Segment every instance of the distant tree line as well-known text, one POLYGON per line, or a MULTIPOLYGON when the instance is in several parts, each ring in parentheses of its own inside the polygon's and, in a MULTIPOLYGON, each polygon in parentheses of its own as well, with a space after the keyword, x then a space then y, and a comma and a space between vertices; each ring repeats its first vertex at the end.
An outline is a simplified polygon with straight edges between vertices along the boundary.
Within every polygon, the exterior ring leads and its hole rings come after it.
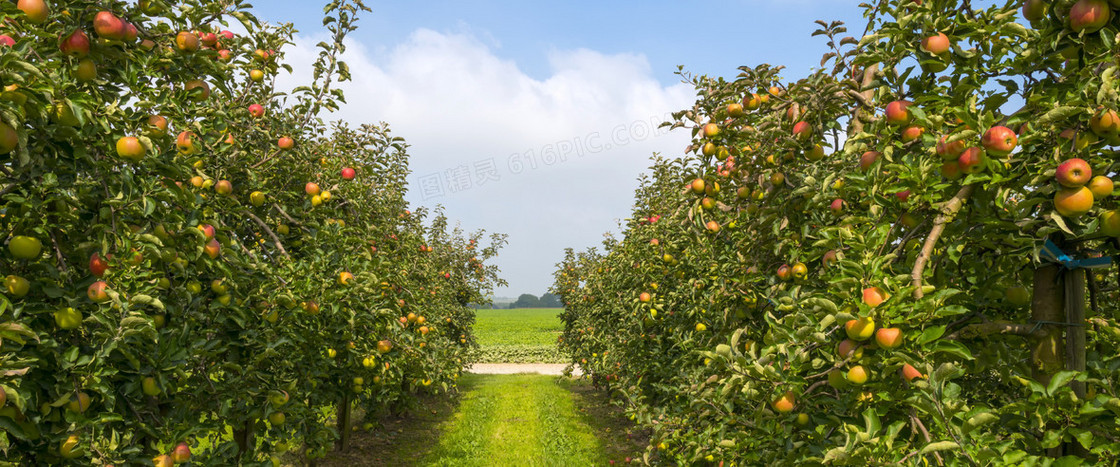
POLYGON ((562 308, 563 306, 558 296, 550 293, 546 293, 539 297, 532 294, 521 294, 516 301, 508 304, 496 303, 491 306, 482 307, 475 305, 471 306, 475 308, 507 309, 524 308, 562 308))

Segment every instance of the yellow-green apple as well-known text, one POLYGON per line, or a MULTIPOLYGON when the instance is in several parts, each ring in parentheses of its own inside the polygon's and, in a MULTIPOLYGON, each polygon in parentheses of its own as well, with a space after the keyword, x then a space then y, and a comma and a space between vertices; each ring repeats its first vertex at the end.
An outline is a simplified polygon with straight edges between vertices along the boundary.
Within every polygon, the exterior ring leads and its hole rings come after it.
POLYGON ((960 169, 963 174, 974 174, 983 171, 985 167, 985 152, 979 147, 969 147, 959 157, 957 162, 960 169))
POLYGON ((1070 28, 1075 32, 1083 32, 1092 33, 1098 31, 1108 23, 1111 15, 1111 10, 1109 4, 1104 0, 1079 0, 1069 9, 1069 16, 1070 28))
POLYGON ((96 281, 87 288, 87 294, 88 298, 96 303, 102 303, 108 301, 109 297, 107 292, 108 288, 106 281, 96 281))
POLYGON ((1093 193, 1095 200, 1100 200, 1111 195, 1114 189, 1114 184, 1111 179, 1103 175, 1099 175, 1092 178, 1085 186, 1093 193))
POLYGON ((796 397, 792 391, 786 391, 777 400, 772 401, 771 405, 774 410, 780 413, 789 413, 795 408, 796 402, 796 397))
POLYGON ((878 306, 890 297, 879 287, 875 286, 875 287, 864 288, 862 292, 862 301, 868 306, 873 308, 878 306))
POLYGON ((827 380, 829 385, 836 389, 842 389, 847 388, 849 384, 846 378, 845 372, 837 368, 829 371, 827 380))
POLYGON ((790 268, 790 272, 793 279, 798 280, 804 280, 807 276, 807 268, 805 264, 801 262, 797 262, 790 268))
POLYGON ((79 457, 83 451, 79 446, 79 436, 76 434, 72 434, 59 446, 59 453, 63 458, 72 459, 79 457))
POLYGON ((218 181, 214 186, 215 190, 218 194, 225 195, 231 195, 233 188, 231 182, 223 179, 218 181))
POLYGON ((79 61, 74 70, 73 76, 77 82, 84 83, 91 82, 97 77, 97 68, 95 63, 89 58, 84 58, 79 61))
POLYGON ((81 312, 71 307, 65 307, 57 310, 53 313, 56 323, 60 329, 68 330, 77 328, 81 326, 83 319, 81 312))
POLYGON ((149 376, 143 378, 141 382, 141 388, 143 393, 147 396, 153 397, 158 396, 161 392, 158 382, 155 377, 149 376))
POLYGON ((116 149, 118 156, 134 162, 138 162, 144 158, 146 150, 137 137, 130 136, 126 136, 118 139, 116 143, 116 149))
POLYGON ((981 143, 986 151, 996 156, 1004 156, 1009 154, 1013 151, 1017 144, 1018 137, 1014 131, 1007 127, 1003 126, 993 126, 984 133, 981 143))
POLYGON ((1101 137, 1108 137, 1120 132, 1120 117, 1115 110, 1101 108, 1090 119, 1090 129, 1096 134, 1101 137))
POLYGON ((34 259, 40 256, 42 249, 42 245, 38 238, 27 236, 17 235, 12 237, 7 247, 14 258, 27 260, 34 259))
POLYGON ((1014 286, 1012 287, 1008 287, 1005 291, 1005 299, 1014 306, 1020 307, 1025 306, 1031 303, 1031 292, 1026 287, 1020 286, 1014 286))
POLYGON ((936 35, 928 36, 922 39, 921 44, 921 50, 934 55, 941 55, 948 52, 950 48, 950 40, 944 33, 938 32, 936 35))
POLYGON ((189 53, 199 50, 200 45, 200 41, 198 36, 191 32, 183 31, 177 34, 175 38, 175 45, 179 51, 189 53))
POLYGON ((878 345, 883 348, 891 349, 899 347, 903 341, 902 331, 898 328, 881 328, 876 331, 875 340, 878 345))
POLYGON ((349 272, 344 271, 339 274, 338 281, 339 284, 345 286, 349 284, 353 280, 354 276, 349 272))
POLYGON ((912 121, 913 117, 912 113, 907 109, 913 103, 903 100, 891 101, 886 107, 885 112, 885 117, 888 124, 898 126, 907 125, 912 121))
POLYGON ((1068 217, 1077 217, 1090 211, 1094 203, 1094 198, 1092 192, 1083 186, 1072 188, 1062 188, 1055 193, 1054 200, 1055 209, 1062 215, 1068 217))
POLYGON ((46 21, 49 11, 46 2, 43 0, 18 0, 17 5, 17 9, 21 10, 28 18, 30 22, 37 24, 46 21))
POLYGON ((73 395, 67 404, 66 408, 72 412, 79 413, 85 412, 90 406, 91 400, 89 395, 83 391, 79 391, 73 395))
POLYGON ((877 151, 865 151, 861 156, 859 164, 861 170, 866 172, 874 165, 877 161, 881 154, 877 151))
POLYGON ((702 133, 704 137, 711 138, 716 136, 719 134, 720 130, 719 126, 714 123, 707 123, 702 128, 702 133))
POLYGON ((249 72, 249 76, 252 81, 257 82, 263 82, 265 75, 263 71, 258 69, 254 69, 249 72))
POLYGON ((862 365, 857 365, 850 368, 846 375, 847 382, 857 385, 863 385, 868 379, 869 375, 867 370, 862 365))
POLYGON ((1036 22, 1044 18, 1049 2, 1046 0, 1024 0, 1022 8, 1022 14, 1025 19, 1032 23, 1036 22))
POLYGON ((30 291, 30 282, 26 279, 22 277, 14 275, 8 275, 5 279, 5 287, 10 295, 17 298, 25 296, 30 291))
POLYGON ((0 154, 7 154, 14 150, 18 145, 18 134, 14 128, 5 122, 0 122, 0 154))
POLYGON ((253 205, 258 207, 262 205, 265 201, 265 195, 259 191, 255 191, 250 194, 250 201, 253 205))
POLYGON ((152 460, 154 467, 173 467, 174 462, 170 455, 165 454, 154 457, 152 460))
POLYGON ((280 390, 271 393, 269 400, 274 407, 279 407, 287 403, 290 399, 289 395, 286 391, 280 390))
POLYGON ((1109 211, 1104 212, 1099 216, 1101 233, 1113 237, 1120 237, 1120 209, 1109 211))
POLYGON ((850 320, 845 323, 845 331, 848 338, 857 341, 863 341, 871 338, 874 333, 875 327, 875 321, 871 318, 866 316, 858 319, 854 319, 850 320))
POLYGON ((807 160, 812 161, 818 161, 824 158, 825 154, 824 148, 821 145, 817 144, 805 152, 805 156, 807 160))
POLYGON ((726 110, 728 115, 734 118, 741 117, 744 113, 743 109, 743 105, 739 103, 731 103, 727 105, 726 110))

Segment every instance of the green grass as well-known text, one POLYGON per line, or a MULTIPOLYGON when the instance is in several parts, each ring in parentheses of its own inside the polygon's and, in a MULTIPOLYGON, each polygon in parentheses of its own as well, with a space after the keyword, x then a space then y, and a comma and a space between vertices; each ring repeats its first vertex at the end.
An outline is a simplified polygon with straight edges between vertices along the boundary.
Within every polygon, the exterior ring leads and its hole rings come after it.
POLYGON ((442 424, 439 444, 426 456, 423 464, 440 466, 543 465, 578 466, 604 464, 606 453, 593 428, 577 410, 573 393, 559 383, 554 376, 530 375, 468 375, 464 376, 462 383, 464 394, 457 413, 442 424))
POLYGON ((553 308, 528 308, 526 309, 494 310, 477 310, 474 330, 482 351, 478 361, 482 363, 563 363, 564 359, 557 349, 557 338, 564 328, 559 316, 563 309, 553 308))

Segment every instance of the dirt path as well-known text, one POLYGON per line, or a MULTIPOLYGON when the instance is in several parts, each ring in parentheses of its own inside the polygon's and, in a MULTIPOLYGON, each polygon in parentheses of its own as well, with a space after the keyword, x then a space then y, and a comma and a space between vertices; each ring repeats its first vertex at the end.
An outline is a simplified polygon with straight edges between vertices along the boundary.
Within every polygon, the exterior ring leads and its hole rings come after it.
MULTIPOLYGON (((524 363, 520 364, 510 363, 495 363, 487 364, 477 363, 466 369, 466 371, 476 374, 506 374, 535 373, 543 375, 563 375, 566 364, 524 363)), ((582 375, 581 370, 577 367, 573 369, 572 375, 577 377, 582 375)))

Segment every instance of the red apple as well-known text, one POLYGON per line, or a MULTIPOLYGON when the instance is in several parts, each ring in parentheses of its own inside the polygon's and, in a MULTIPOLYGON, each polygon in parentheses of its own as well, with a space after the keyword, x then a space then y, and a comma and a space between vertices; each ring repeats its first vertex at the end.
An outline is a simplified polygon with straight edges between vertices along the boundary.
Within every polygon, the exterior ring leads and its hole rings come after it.
POLYGON ((925 376, 919 371, 914 367, 909 364, 904 364, 900 372, 902 379, 907 382, 912 382, 916 378, 924 378, 925 376))
POLYGON ((859 166, 860 166, 861 170, 865 172, 869 170, 875 163, 881 155, 878 151, 867 151, 861 155, 859 166))
POLYGON ((210 240, 214 238, 216 231, 215 227, 209 224, 202 224, 198 226, 198 230, 202 231, 206 240, 210 240))
POLYGON ((985 166, 985 153, 980 147, 970 147, 964 151, 958 159, 958 166, 963 174, 971 174, 978 173, 984 170, 985 166))
POLYGON ((265 111, 264 107, 259 104, 253 104, 249 105, 248 110, 252 117, 257 118, 263 117, 265 111))
POLYGON ((836 250, 829 250, 823 255, 822 259, 822 263, 823 267, 827 268, 838 259, 836 250))
POLYGON ((1018 138, 1015 132, 1004 126, 994 126, 984 133, 982 140, 982 145, 986 151, 997 156, 1004 156, 1010 154, 1016 146, 1018 138))
POLYGON ((205 253, 213 259, 215 259, 220 255, 221 251, 221 246, 220 242, 216 239, 210 239, 204 248, 205 253))
POLYGON ((920 138, 925 130, 924 128, 919 126, 912 125, 904 128, 901 133, 901 140, 904 142, 909 142, 920 138))
POLYGON ((863 289, 862 298, 864 303, 873 308, 878 306, 885 301, 889 297, 880 287, 870 287, 863 289))
POLYGON ((288 136, 284 136, 279 138, 277 144, 280 149, 284 150, 288 150, 294 147, 294 140, 288 136))
POLYGON ((910 190, 906 190, 895 193, 896 198, 902 203, 906 203, 911 193, 910 190))
POLYGON ((76 57, 84 57, 89 53, 90 47, 90 43, 88 37, 82 30, 78 29, 60 40, 59 47, 60 51, 65 54, 76 57))
POLYGON ((341 170, 341 175, 343 179, 348 180, 353 180, 356 175, 356 171, 352 168, 346 167, 341 170))
POLYGON ((898 347, 902 344, 903 338, 901 330, 898 328, 881 328, 876 331, 875 339, 877 344, 882 348, 892 349, 898 347))
POLYGON ((216 192, 222 195, 231 195, 233 188, 231 182, 227 180, 219 180, 214 187, 216 192))
POLYGON ((190 459, 191 455, 191 451, 189 445, 184 442, 180 442, 174 449, 170 455, 172 460, 176 463, 182 463, 186 462, 190 459))
POLYGON ((102 303, 109 300, 107 292, 108 287, 106 282, 102 281, 96 281, 87 288, 87 296, 93 301, 97 303, 102 303))
POLYGON ((944 33, 938 32, 937 35, 927 37, 922 39, 921 44, 921 49, 926 52, 935 55, 940 55, 949 51, 950 47, 950 42, 948 37, 944 33))
POLYGON ((832 201, 830 205, 830 209, 834 215, 841 215, 843 211, 844 205, 844 201, 838 198, 832 201))
POLYGON ((708 138, 712 138, 718 135, 720 131, 719 126, 714 123, 707 123, 702 128, 702 133, 704 137, 708 138))
POLYGON ((176 48, 182 52, 189 53, 196 52, 200 47, 200 41, 198 36, 193 33, 184 31, 178 33, 175 39, 176 48))
POLYGON ((1055 176, 1058 182, 1063 186, 1072 188, 1085 185, 1092 177, 1092 171, 1089 165, 1085 160, 1078 158, 1073 158, 1065 161, 1057 167, 1055 176))
POLYGON ((0 46, 6 46, 10 47, 15 45, 15 40, 10 36, 6 34, 2 34, 4 35, 0 35, 0 46))
POLYGON ((941 173, 946 179, 951 180, 956 180, 962 177, 962 172, 959 164, 956 160, 952 160, 945 163, 941 166, 941 173))
POLYGON ((1107 24, 1111 15, 1110 5, 1104 0, 1079 0, 1070 8, 1069 15, 1070 28, 1075 32, 1083 32, 1092 33, 1098 31, 1107 24))
POLYGON ((908 101, 898 100, 890 103, 886 106, 885 113, 887 123, 892 125, 899 126, 908 124, 911 122, 913 117, 908 108, 912 103, 908 101))
POLYGON ((305 191, 308 195, 312 196, 319 195, 321 191, 319 186, 313 182, 308 182, 305 186, 305 191))
POLYGON ((788 281, 792 276, 792 272, 790 267, 788 264, 784 264, 778 268, 776 273, 778 278, 783 281, 788 281))
POLYGON ((955 161, 965 149, 965 144, 963 140, 957 140, 950 143, 947 141, 948 135, 941 137, 936 147, 937 154, 945 161, 955 161))
POLYGON ((855 352, 858 348, 860 344, 852 339, 844 339, 838 344, 837 349, 837 354, 842 358, 847 358, 855 352))
POLYGON ((812 127, 808 122, 800 121, 795 123, 793 127, 792 134, 801 141, 805 141, 809 139, 812 135, 812 127))
POLYGON ((108 269, 109 267, 107 260, 103 258, 96 252, 91 255, 89 262, 89 268, 91 273, 96 277, 102 277, 108 269))
POLYGON ((46 21, 49 12, 46 2, 43 0, 18 0, 16 7, 24 13, 32 23, 38 24, 46 21))
POLYGON ((95 33, 100 37, 112 40, 124 40, 126 35, 126 30, 124 22, 112 12, 106 11, 99 11, 94 18, 93 25, 95 33))

